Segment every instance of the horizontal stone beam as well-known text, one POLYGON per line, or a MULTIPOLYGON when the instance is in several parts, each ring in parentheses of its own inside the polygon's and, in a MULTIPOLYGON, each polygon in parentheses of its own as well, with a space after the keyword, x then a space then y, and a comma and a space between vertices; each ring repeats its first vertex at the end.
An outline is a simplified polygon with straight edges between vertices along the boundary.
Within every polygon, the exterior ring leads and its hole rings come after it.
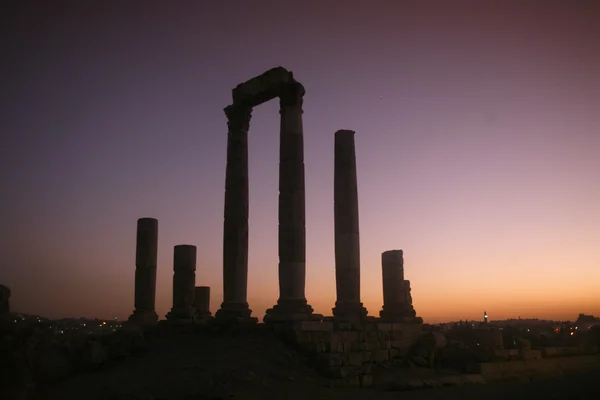
POLYGON ((275 67, 258 76, 236 86, 232 91, 233 104, 244 105, 250 107, 254 107, 279 96, 283 85, 293 81, 293 73, 282 67, 275 67))

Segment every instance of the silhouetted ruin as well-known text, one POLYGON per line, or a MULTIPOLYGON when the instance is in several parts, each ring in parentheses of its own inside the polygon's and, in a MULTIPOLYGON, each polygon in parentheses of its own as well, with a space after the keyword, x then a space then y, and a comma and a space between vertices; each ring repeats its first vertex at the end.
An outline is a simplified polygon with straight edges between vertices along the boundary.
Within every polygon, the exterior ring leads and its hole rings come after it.
POLYGON ((158 316, 155 310, 155 302, 157 259, 158 237, 158 221, 153 218, 142 218, 138 220, 137 225, 135 272, 135 298, 134 303, 135 309, 129 320, 142 326, 150 326, 154 324, 158 321, 158 316))
POLYGON ((336 291, 337 298, 333 314, 338 321, 359 322, 367 316, 367 311, 361 302, 360 295, 360 251, 358 197, 356 165, 354 136, 355 132, 348 130, 340 130, 335 133, 334 152, 334 215, 336 291))

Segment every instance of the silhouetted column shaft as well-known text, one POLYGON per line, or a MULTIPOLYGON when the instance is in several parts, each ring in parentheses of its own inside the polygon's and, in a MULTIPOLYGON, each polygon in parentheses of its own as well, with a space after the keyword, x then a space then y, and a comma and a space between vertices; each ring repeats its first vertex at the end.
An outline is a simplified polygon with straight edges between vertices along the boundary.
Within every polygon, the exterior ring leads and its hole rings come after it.
POLYGON ((384 308, 394 308, 400 310, 403 308, 406 303, 404 282, 403 251, 401 250, 391 250, 382 253, 382 267, 383 289, 384 308))
POLYGON ((158 232, 158 221, 153 218, 140 218, 137 223, 136 244, 136 265, 135 276, 134 313, 130 316, 130 320, 143 325, 148 324, 156 323, 158 319, 155 309, 155 299, 157 260, 158 232))
POLYGON ((410 294, 410 282, 404 279, 403 250, 391 250, 382 253, 382 267, 383 295, 384 303, 380 314, 381 318, 391 321, 397 320, 401 320, 407 317, 414 317, 415 315, 410 294))
POLYGON ((358 197, 355 147, 354 136, 355 132, 350 130, 340 130, 335 133, 334 152, 334 203, 336 287, 337 297, 336 306, 333 311, 335 317, 359 317, 367 314, 360 301, 360 261, 358 197))
POLYGON ((243 317, 250 317, 251 311, 248 307, 247 300, 248 250, 248 132, 252 108, 232 105, 224 109, 228 119, 227 165, 226 170, 223 245, 223 302, 220 310, 216 313, 216 318, 243 317))
POLYGON ((303 148, 302 99, 305 91, 300 83, 292 83, 282 94, 280 103, 281 107, 279 182, 279 274, 280 300, 305 300, 305 186, 303 148))
POLYGON ((203 318, 207 317, 211 315, 210 308, 210 287, 202 286, 195 287, 194 299, 194 303, 198 317, 203 318))
POLYGON ((196 255, 197 251, 196 246, 190 245, 178 245, 174 247, 174 255, 173 264, 174 268, 173 285, 173 306, 171 311, 167 316, 168 319, 190 319, 192 315, 192 307, 194 303, 195 272, 196 268, 196 255))
MULTIPOLYGON (((296 319, 302 319, 312 313, 312 307, 308 306, 305 297, 305 277, 306 273, 305 258, 305 189, 303 143, 302 104, 305 91, 300 83, 293 81, 283 88, 280 97, 280 152, 279 175, 279 230, 278 241, 279 263, 279 296, 278 305, 267 311, 268 316, 277 314, 277 320, 296 319)), ((265 317, 265 321, 269 322, 269 317, 265 317)))

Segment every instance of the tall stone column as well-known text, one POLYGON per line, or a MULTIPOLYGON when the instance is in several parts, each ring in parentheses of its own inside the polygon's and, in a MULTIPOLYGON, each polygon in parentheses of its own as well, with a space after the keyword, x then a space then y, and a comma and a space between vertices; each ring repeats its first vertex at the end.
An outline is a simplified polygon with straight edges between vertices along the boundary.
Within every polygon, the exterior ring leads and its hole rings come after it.
POLYGON ((151 218, 140 218, 137 223, 136 246, 136 259, 135 282, 134 309, 133 314, 129 317, 129 321, 136 323, 142 326, 150 326, 154 324, 158 321, 158 316, 155 310, 155 300, 158 236, 158 223, 157 219, 151 218))
POLYGON ((335 252, 336 285, 337 299, 333 313, 336 320, 358 321, 364 318, 367 313, 360 300, 360 259, 358 198, 354 132, 350 130, 340 130, 335 133, 334 158, 334 198, 335 252))
POLYGON ((302 109, 303 97, 305 93, 304 87, 298 82, 292 81, 284 85, 280 94, 280 152, 279 175, 279 234, 278 241, 279 263, 278 271, 279 275, 279 297, 277 305, 267 311, 264 321, 269 322, 301 320, 309 319, 313 311, 312 307, 308 305, 305 296, 305 280, 306 276, 305 255, 305 190, 302 109))
POLYGON ((173 305, 171 311, 166 315, 167 319, 171 321, 180 320, 192 320, 192 309, 194 302, 195 274, 196 268, 196 256, 197 250, 196 246, 190 245, 178 245, 174 247, 174 257, 173 266, 174 270, 173 283, 173 305))
POLYGON ((240 319, 249 319, 251 315, 247 300, 248 250, 248 201, 249 197, 248 184, 248 132, 252 108, 244 106, 232 105, 225 108, 228 121, 227 163, 226 170, 223 245, 223 302, 215 317, 220 320, 240 319))
POLYGON ((198 319, 203 320, 211 316, 210 307, 210 287, 202 286, 196 286, 194 293, 194 304, 196 316, 198 319))

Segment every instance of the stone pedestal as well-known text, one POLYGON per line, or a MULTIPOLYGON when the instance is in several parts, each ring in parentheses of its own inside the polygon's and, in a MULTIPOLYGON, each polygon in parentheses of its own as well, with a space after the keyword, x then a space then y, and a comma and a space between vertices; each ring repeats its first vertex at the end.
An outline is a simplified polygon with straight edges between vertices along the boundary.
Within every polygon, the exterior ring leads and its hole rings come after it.
POLYGON ((383 293, 384 303, 379 317, 387 321, 402 321, 408 317, 415 317, 415 313, 412 307, 412 299, 410 296, 410 282, 404 279, 403 254, 402 250, 392 250, 382 253, 382 263, 383 293))
POLYGON ((140 218, 137 223, 136 252, 135 289, 134 310, 133 314, 129 317, 129 321, 144 327, 154 325, 158 320, 158 316, 155 310, 155 300, 157 257, 158 233, 158 221, 153 218, 140 218))
POLYGON ((222 321, 244 319, 253 320, 247 301, 248 245, 248 134, 252 108, 245 106, 231 105, 224 109, 228 119, 228 137, 225 194, 223 247, 223 302, 215 317, 222 321))
POLYGON ((299 82, 292 81, 283 85, 280 95, 280 113, 281 117, 280 134, 279 193, 279 236, 278 240, 279 262, 279 298, 277 304, 266 312, 264 322, 272 322, 302 320, 310 319, 313 310, 305 298, 305 187, 303 149, 302 103, 305 90, 299 82))
POLYGON ((170 312, 166 316, 167 320, 172 321, 192 321, 193 317, 192 309, 194 302, 196 259, 197 246, 189 245, 178 245, 174 247, 174 265, 173 288, 173 306, 170 312))
POLYGON ((204 320, 211 316, 210 307, 210 287, 202 286, 197 286, 194 290, 194 299, 195 317, 200 320, 204 320))
POLYGON ((350 130, 340 130, 335 133, 334 166, 334 195, 335 249, 336 289, 337 298, 333 314, 337 321, 357 322, 366 318, 367 312, 360 300, 360 258, 358 198, 354 132, 350 130))

